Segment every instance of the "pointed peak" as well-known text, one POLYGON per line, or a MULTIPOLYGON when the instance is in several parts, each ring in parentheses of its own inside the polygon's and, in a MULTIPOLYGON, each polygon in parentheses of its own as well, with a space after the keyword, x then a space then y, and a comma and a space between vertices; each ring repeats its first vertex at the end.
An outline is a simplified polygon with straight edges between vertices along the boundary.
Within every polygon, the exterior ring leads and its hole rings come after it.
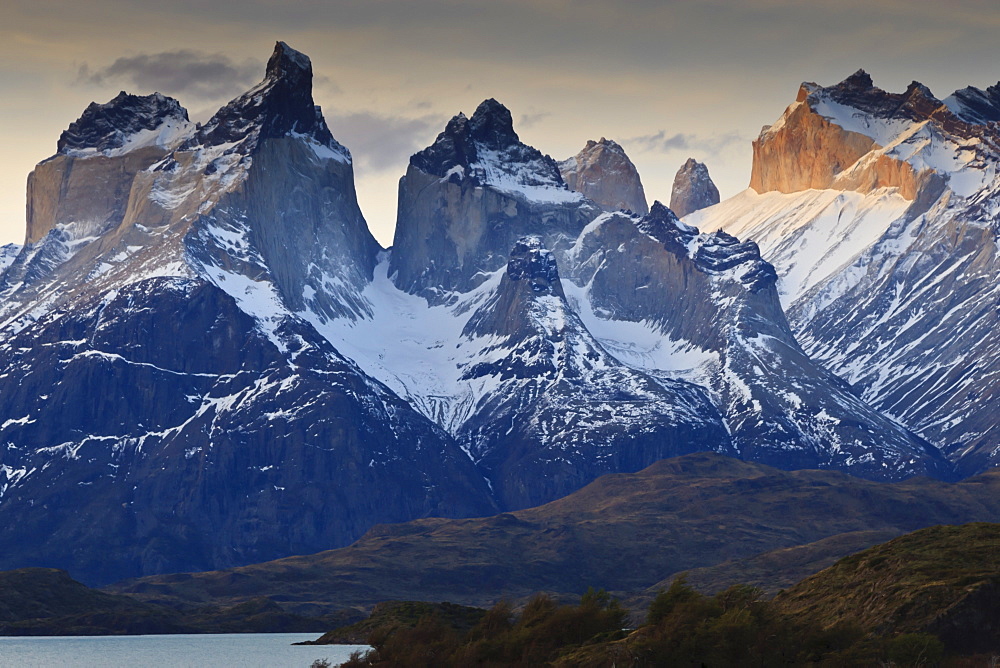
POLYGON ((489 148, 496 149, 502 149, 519 142, 519 138, 513 128, 513 121, 511 113, 505 106, 494 99, 490 98, 482 102, 469 120, 468 124, 471 138, 489 148))
POLYGON ((242 143, 242 150, 252 150, 260 139, 285 137, 294 134, 307 135, 321 144, 342 152, 346 151, 333 138, 318 106, 314 104, 312 93, 313 74, 310 58, 279 40, 268 62, 263 81, 219 110, 203 127, 198 136, 204 145, 216 145, 224 143, 242 143))
POLYGON ((859 69, 841 82, 841 86, 857 90, 868 90, 874 88, 874 84, 870 75, 863 69, 859 69))
POLYGON ((689 214, 720 202, 719 191, 712 180, 706 165, 690 157, 677 172, 674 179, 671 193, 670 208, 678 217, 683 217, 689 214))
POLYGON ((594 147, 598 147, 618 153, 624 154, 624 150, 621 145, 612 139, 608 139, 602 136, 597 142, 588 141, 588 148, 590 148, 592 143, 594 147))
POLYGON ((564 181, 570 189, 579 192, 596 203, 606 211, 624 210, 644 214, 649 211, 638 171, 622 147, 616 142, 602 136, 599 141, 589 140, 579 153, 560 163, 559 167, 564 181))
POLYGON ((914 80, 908 86, 906 90, 906 95, 909 96, 919 95, 925 98, 933 100, 936 99, 932 92, 926 85, 914 80))
POLYGON ((312 77, 312 67, 310 58, 304 54, 290 47, 284 41, 277 41, 266 67, 266 78, 280 78, 299 75, 305 73, 312 77))
POLYGON ((647 216, 648 219, 653 221, 668 222, 673 222, 678 220, 678 218, 672 210, 663 204, 659 200, 655 200, 647 216))

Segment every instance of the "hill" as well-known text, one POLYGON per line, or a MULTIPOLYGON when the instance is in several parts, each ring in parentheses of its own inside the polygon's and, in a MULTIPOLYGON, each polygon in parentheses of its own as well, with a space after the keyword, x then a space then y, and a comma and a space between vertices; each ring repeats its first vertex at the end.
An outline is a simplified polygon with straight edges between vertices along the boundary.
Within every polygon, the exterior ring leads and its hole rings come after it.
POLYGON ((467 605, 488 605, 502 598, 518 600, 540 591, 568 597, 580 596, 589 586, 603 587, 619 595, 640 592, 670 574, 808 544, 850 532, 871 531, 900 534, 935 524, 1000 520, 1000 472, 992 472, 954 484, 920 478, 898 483, 873 482, 830 471, 785 471, 709 453, 700 453, 661 461, 637 473, 605 475, 574 494, 536 508, 475 519, 422 519, 401 524, 376 526, 350 547, 220 571, 154 576, 120 582, 107 590, 174 605, 232 604, 265 595, 292 612, 331 610, 347 606, 366 608, 384 600, 444 600, 467 605))

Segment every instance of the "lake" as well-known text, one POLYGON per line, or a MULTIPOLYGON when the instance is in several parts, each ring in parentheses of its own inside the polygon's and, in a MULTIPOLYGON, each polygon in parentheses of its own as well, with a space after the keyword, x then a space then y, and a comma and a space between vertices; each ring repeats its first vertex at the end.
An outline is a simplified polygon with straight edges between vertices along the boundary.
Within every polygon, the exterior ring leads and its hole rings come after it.
POLYGON ((291 646, 295 642, 317 639, 319 633, 285 633, 281 634, 218 634, 119 636, 0 637, 0 668, 106 668, 144 666, 152 668, 168 667, 189 668, 308 668, 317 659, 327 659, 334 666, 346 660, 352 651, 367 647, 338 645, 316 646, 291 646))

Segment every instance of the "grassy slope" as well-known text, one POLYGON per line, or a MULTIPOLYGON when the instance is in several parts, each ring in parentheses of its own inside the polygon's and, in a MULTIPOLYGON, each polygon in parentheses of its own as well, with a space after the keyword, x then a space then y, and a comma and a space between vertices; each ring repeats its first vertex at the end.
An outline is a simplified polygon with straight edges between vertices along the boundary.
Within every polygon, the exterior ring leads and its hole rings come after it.
POLYGON ((909 534, 840 560, 835 565, 809 577, 776 598, 775 602, 788 613, 809 617, 827 625, 844 618, 855 618, 866 628, 879 632, 931 632, 940 636, 948 646, 966 651, 995 649, 1000 643, 1000 524, 973 523, 961 526, 936 526, 909 534))
POLYGON ((228 607, 208 606, 182 611, 92 589, 74 580, 63 570, 41 568, 27 568, 0 572, 0 635, 95 635, 169 633, 315 631, 324 630, 330 625, 350 621, 352 617, 331 615, 320 619, 307 619, 287 613, 271 600, 256 598, 228 607))

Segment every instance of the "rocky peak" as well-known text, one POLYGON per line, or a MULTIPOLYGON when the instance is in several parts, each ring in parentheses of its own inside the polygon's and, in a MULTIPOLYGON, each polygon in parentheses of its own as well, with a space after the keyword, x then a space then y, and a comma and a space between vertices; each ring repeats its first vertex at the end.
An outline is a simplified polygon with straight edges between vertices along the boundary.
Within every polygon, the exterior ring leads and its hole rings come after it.
POLYGON ((643 214, 648 211, 644 190, 637 170, 621 146, 616 142, 603 137, 598 141, 588 140, 587 144, 577 155, 559 163, 560 174, 569 188, 581 193, 607 211, 623 209, 643 214))
POLYGON ((300 80, 303 84, 311 87, 312 71, 311 61, 308 56, 290 47, 284 41, 277 41, 274 50, 267 63, 266 68, 265 78, 275 80, 285 79, 290 80, 300 80))
POLYGON ((915 200, 923 189, 934 182, 931 164, 971 164, 961 145, 970 139, 987 139, 982 144, 996 144, 997 129, 973 125, 954 112, 959 103, 948 105, 937 99, 926 86, 914 80, 902 93, 889 93, 875 86, 867 73, 860 70, 840 83, 827 87, 807 83, 802 85, 797 99, 774 125, 766 127, 754 144, 754 157, 750 188, 759 193, 773 191, 792 193, 810 189, 852 190, 865 193, 891 186, 907 199, 915 200), (903 157, 892 146, 904 138, 912 147, 920 144, 911 135, 919 132, 923 144, 903 157), (954 157, 947 157, 940 151, 951 152, 954 157))
POLYGON ((143 96, 132 95, 122 91, 115 98, 104 104, 92 103, 86 108, 80 118, 72 123, 60 136, 57 146, 58 153, 68 154, 90 150, 102 152, 123 148, 132 137, 144 130, 155 131, 171 120, 178 126, 188 125, 188 114, 178 101, 159 93, 143 96))
POLYGON ((649 213, 640 220, 636 225, 640 231, 658 241, 668 250, 678 256, 686 258, 688 254, 688 244, 698 235, 698 230, 682 223, 674 212, 657 200, 653 204, 649 213))
POLYGON ((945 105, 960 118, 966 122, 978 125, 1000 122, 1000 83, 988 87, 984 90, 971 86, 956 91, 943 101, 945 105))
MULTIPOLYGON (((565 314, 568 310, 554 255, 546 248, 539 236, 529 235, 518 239, 511 248, 506 271, 493 295, 471 317, 463 330, 464 336, 500 336, 519 341, 533 340, 537 344, 537 337, 542 334, 543 338, 560 337, 561 326, 554 326, 565 317, 549 317, 554 313, 565 314)), ((480 367, 473 375, 484 371, 480 367)))
POLYGON ((863 69, 858 70, 838 84, 838 87, 848 90, 863 92, 874 88, 874 83, 870 75, 863 69))
POLYGON ((260 139, 285 137, 294 134, 305 135, 348 156, 347 150, 334 140, 318 106, 314 104, 312 93, 312 66, 308 57, 279 41, 268 61, 263 81, 219 110, 205 125, 198 134, 197 140, 201 145, 212 146, 228 143, 242 143, 244 153, 250 151, 260 139))
POLYGON ((862 69, 838 84, 827 88, 817 88, 809 97, 814 104, 826 96, 834 101, 857 109, 878 118, 904 119, 919 122, 933 118, 949 124, 949 130, 954 131, 958 128, 951 127, 956 119, 940 100, 935 97, 928 87, 917 81, 911 82, 903 93, 890 93, 875 86, 870 76, 862 69))
POLYGON ((512 115, 504 105, 491 98, 481 103, 470 119, 461 112, 451 119, 432 145, 412 156, 409 163, 424 173, 443 178, 448 177, 457 183, 469 178, 474 185, 498 185, 507 189, 524 185, 565 187, 554 161, 536 149, 521 143, 513 127, 512 115))
POLYGON ((670 207, 678 217, 683 217, 689 214, 720 202, 719 192, 711 178, 706 165, 690 157, 675 175, 671 194, 670 207))
POLYGON ((512 248, 507 267, 507 275, 511 281, 525 281, 534 294, 554 294, 559 296, 563 294, 555 259, 551 252, 543 247, 541 239, 536 236, 527 236, 519 239, 512 248))
POLYGON ((513 128, 513 120, 510 111, 503 105, 491 97, 480 104, 468 122, 469 138, 486 148, 496 150, 502 150, 519 143, 519 138, 513 128))
POLYGON ((504 269, 514 242, 526 235, 539 235, 552 250, 560 251, 601 211, 594 203, 565 185, 554 159, 517 139, 509 110, 494 100, 485 100, 469 119, 460 113, 451 119, 432 145, 412 156, 405 176, 400 181, 398 215, 388 273, 396 286, 439 305, 482 284, 490 274, 504 269))

